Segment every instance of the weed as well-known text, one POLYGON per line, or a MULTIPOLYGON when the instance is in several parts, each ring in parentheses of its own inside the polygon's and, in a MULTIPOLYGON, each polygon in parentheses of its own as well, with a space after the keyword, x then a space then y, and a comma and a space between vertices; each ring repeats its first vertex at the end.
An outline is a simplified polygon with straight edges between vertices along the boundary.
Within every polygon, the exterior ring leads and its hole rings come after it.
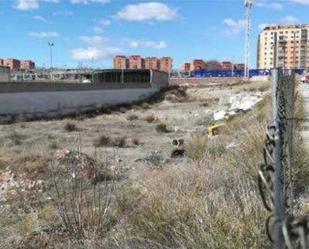
POLYGON ((26 135, 21 134, 14 130, 13 132, 8 135, 8 138, 12 141, 14 145, 21 145, 22 143, 27 137, 26 135))
POLYGON ((139 145, 140 143, 139 139, 138 138, 134 138, 133 137, 132 142, 134 145, 139 145))
POLYGON ((162 123, 158 123, 160 124, 157 124, 155 128, 157 132, 164 133, 170 132, 169 131, 167 128, 166 124, 162 123))
POLYGON ((112 139, 108 136, 104 135, 100 135, 96 140, 95 138, 94 145, 96 147, 101 147, 108 146, 110 144, 111 140, 112 139))
POLYGON ((150 109, 150 105, 146 102, 145 102, 141 104, 141 107, 145 110, 150 109))
POLYGON ((158 119, 152 114, 149 114, 151 115, 146 115, 148 116, 144 117, 144 121, 149 122, 147 123, 151 123, 155 121, 156 120, 158 119))
POLYGON ((70 132, 77 131, 78 129, 76 124, 72 122, 67 122, 64 127, 65 131, 70 132))
POLYGON ((130 121, 137 120, 139 119, 138 115, 134 114, 129 114, 131 115, 128 115, 126 119, 130 121))
POLYGON ((115 146, 120 147, 122 148, 126 146, 127 138, 123 136, 119 136, 121 137, 116 137, 112 139, 112 145, 115 146))
POLYGON ((195 134, 195 135, 192 136, 189 142, 189 144, 187 150, 187 156, 190 158, 195 161, 201 161, 204 157, 204 156, 207 151, 207 147, 208 143, 207 141, 207 137, 195 134))

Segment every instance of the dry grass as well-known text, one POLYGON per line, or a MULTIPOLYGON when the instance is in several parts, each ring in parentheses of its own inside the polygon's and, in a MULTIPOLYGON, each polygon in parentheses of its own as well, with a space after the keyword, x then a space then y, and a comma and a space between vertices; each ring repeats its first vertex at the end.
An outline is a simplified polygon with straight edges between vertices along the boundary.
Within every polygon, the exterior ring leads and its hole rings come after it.
POLYGON ((151 114, 147 115, 145 118, 144 116, 144 121, 149 122, 147 123, 151 123, 155 121, 156 119, 157 121, 157 119, 154 114, 151 114))
POLYGON ((166 124, 162 123, 160 123, 155 126, 156 131, 162 133, 166 133, 170 131, 168 130, 166 124))
POLYGON ((130 121, 137 120, 139 119, 138 115, 134 114, 131 114, 127 116, 126 119, 130 121))
POLYGON ((94 145, 96 147, 101 147, 108 146, 110 144, 111 138, 108 136, 104 135, 100 135, 96 140, 95 138, 94 145))
POLYGON ((132 141, 133 144, 137 146, 138 145, 140 145, 140 140, 137 138, 133 138, 132 141))
POLYGON ((127 138, 124 136, 118 136, 120 137, 116 137, 112 139, 112 145, 118 147, 122 148, 126 146, 127 142, 127 138))
POLYGON ((263 92, 269 90, 271 86, 271 82, 269 81, 260 81, 256 82, 252 82, 246 85, 245 84, 244 90, 249 91, 250 91, 254 92, 259 91, 263 92))
POLYGON ((72 122, 67 122, 64 127, 65 131, 70 132, 77 131, 78 129, 76 124, 72 122))
POLYGON ((227 143, 232 137, 226 139, 221 136, 211 140, 200 134, 193 135, 187 148, 187 155, 196 162, 196 166, 172 167, 148 172, 136 181, 125 185, 118 195, 118 209, 126 218, 122 228, 115 237, 120 248, 130 245, 134 248, 188 248, 197 249, 210 248, 214 249, 231 248, 272 248, 266 238, 264 227, 267 212, 263 209, 257 189, 256 178, 258 167, 262 160, 261 152, 264 142, 266 115, 262 122, 257 121, 257 112, 269 109, 270 102, 265 100, 263 106, 259 106, 255 111, 248 113, 240 120, 234 122, 230 129, 234 129, 234 141, 235 145, 227 149, 227 143))

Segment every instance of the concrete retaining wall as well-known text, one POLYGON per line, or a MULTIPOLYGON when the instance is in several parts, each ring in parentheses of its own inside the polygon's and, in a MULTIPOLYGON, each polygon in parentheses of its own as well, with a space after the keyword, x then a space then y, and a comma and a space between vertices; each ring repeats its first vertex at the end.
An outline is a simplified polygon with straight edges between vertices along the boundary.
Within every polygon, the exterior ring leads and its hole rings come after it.
POLYGON ((186 84, 193 85, 199 85, 204 86, 202 85, 219 84, 233 84, 237 83, 241 81, 241 78, 237 77, 211 77, 207 78, 171 78, 170 81, 170 85, 182 85, 186 84))
POLYGON ((0 83, 0 121, 4 122, 7 118, 21 119, 21 120, 37 118, 47 118, 67 115, 75 113, 82 113, 88 111, 95 110, 101 107, 111 105, 117 105, 145 99, 161 89, 161 86, 147 84, 143 85, 130 84, 130 86, 119 86, 119 84, 113 84, 113 89, 107 89, 108 85, 72 84, 68 84, 46 83, 40 83, 36 84, 32 83, 0 83))

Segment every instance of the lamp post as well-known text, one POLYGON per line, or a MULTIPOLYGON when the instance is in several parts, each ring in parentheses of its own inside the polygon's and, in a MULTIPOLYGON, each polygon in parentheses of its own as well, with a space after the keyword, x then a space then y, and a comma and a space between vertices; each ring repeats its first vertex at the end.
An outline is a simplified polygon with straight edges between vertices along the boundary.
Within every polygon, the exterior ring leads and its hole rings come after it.
POLYGON ((48 44, 50 51, 50 77, 52 81, 52 76, 53 62, 53 51, 54 43, 52 42, 48 42, 48 44))
POLYGON ((52 50, 55 45, 53 42, 48 42, 48 45, 50 49, 50 69, 54 68, 53 67, 53 50, 52 50))

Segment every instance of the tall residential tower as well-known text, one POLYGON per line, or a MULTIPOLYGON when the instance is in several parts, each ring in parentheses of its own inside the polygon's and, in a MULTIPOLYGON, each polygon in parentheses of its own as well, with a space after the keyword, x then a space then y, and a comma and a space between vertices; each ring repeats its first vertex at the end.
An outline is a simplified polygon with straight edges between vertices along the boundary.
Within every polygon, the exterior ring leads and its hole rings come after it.
POLYGON ((258 49, 257 64, 259 69, 269 69, 278 67, 288 69, 309 69, 309 25, 271 25, 265 27, 259 36, 258 43, 258 49))

